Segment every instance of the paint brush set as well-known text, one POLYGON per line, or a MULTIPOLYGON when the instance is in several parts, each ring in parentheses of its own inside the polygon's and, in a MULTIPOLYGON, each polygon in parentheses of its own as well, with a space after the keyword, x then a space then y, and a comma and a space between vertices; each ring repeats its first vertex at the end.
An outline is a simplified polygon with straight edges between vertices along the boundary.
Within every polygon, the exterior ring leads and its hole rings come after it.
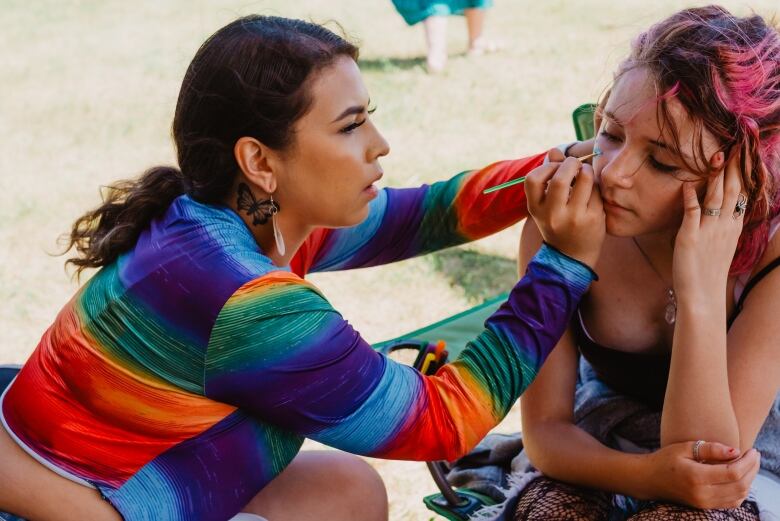
POLYGON ((419 370, 424 375, 435 374, 437 370, 447 362, 449 352, 446 349, 446 344, 442 339, 434 343, 430 343, 424 348, 419 349, 417 357, 413 365, 413 367, 419 370))

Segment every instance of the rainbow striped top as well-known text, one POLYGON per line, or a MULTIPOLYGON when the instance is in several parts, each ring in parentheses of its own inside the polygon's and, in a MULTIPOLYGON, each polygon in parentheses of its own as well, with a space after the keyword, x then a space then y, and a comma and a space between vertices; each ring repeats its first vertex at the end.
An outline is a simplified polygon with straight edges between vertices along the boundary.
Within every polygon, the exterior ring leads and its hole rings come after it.
POLYGON ((482 189, 527 173, 542 162, 543 155, 526 159, 500 162, 480 170, 464 172, 447 181, 410 189, 383 189, 371 204, 368 219, 353 228, 316 230, 287 267, 276 267, 262 252, 241 218, 227 207, 202 204, 185 195, 180 197, 141 234, 134 249, 97 272, 61 311, 3 398, 1 409, 5 427, 25 450, 73 479, 95 486, 126 520, 225 520, 238 512, 295 457, 305 436, 356 454, 385 458, 423 460, 454 459, 468 451, 501 419, 532 380, 563 331, 593 275, 588 268, 548 247, 542 248, 500 309, 486 321, 484 331, 471 341, 460 357, 428 377, 378 354, 304 277, 307 272, 358 268, 396 261, 476 239, 515 223, 527 214, 522 187, 481 195, 482 189))

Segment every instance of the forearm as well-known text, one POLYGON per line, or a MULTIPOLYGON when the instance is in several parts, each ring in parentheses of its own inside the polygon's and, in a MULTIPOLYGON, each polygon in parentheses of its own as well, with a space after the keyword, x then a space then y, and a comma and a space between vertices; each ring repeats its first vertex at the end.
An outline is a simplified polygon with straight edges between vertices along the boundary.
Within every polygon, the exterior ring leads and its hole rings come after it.
MULTIPOLYGON (((570 258, 545 245, 529 264, 525 275, 513 289, 505 303, 485 322, 485 330, 467 346, 458 359, 439 370, 435 377, 427 379, 426 389, 430 392, 424 402, 428 404, 427 419, 414 421, 415 425, 430 425, 436 432, 436 445, 448 451, 443 459, 453 459, 462 456, 486 435, 508 412, 511 407, 534 379, 564 332, 579 301, 595 274, 583 264, 570 258), (442 406, 446 410, 436 410, 436 406, 442 406)), ((420 439, 403 445, 421 447, 420 439)))
MULTIPOLYGON (((562 336, 582 296, 596 276, 588 267, 545 244, 529 264, 524 276, 513 289, 505 303, 485 323, 486 331, 480 340, 491 349, 472 350, 472 354, 480 353, 480 358, 471 361, 470 365, 490 371, 490 375, 501 375, 504 379, 492 378, 499 389, 505 389, 511 384, 516 388, 510 403, 503 403, 505 412, 532 382, 550 353, 562 336), (505 364, 496 364, 496 353, 506 351, 515 355, 506 359, 516 359, 520 370, 506 373, 505 364)), ((470 361, 466 356, 462 356, 463 361, 470 361)))
POLYGON ((649 477, 647 455, 624 453, 607 447, 572 423, 563 421, 537 422, 532 428, 526 427, 524 431, 524 446, 532 463, 546 475, 559 480, 590 488, 594 488, 622 494, 642 499, 653 499, 649 477))
POLYGON ((369 207, 369 215, 362 223, 354 227, 315 231, 302 246, 292 264, 298 273, 352 269, 386 264, 473 241, 500 231, 527 217, 528 212, 524 189, 521 185, 483 195, 484 189, 527 175, 542 162, 544 155, 536 155, 528 158, 496 162, 481 169, 463 172, 447 180, 412 188, 384 188, 369 207))
POLYGON ((732 447, 739 447, 739 427, 732 402, 727 366, 727 341, 725 307, 721 301, 710 298, 692 302, 681 299, 678 309, 671 364, 661 422, 661 446, 677 442, 701 439, 719 442, 732 447))
POLYGON ((427 376, 377 354, 311 284, 288 272, 272 272, 247 283, 229 299, 221 311, 211 337, 205 374, 207 397, 239 407, 270 424, 351 452, 392 459, 451 460, 464 455, 496 425, 533 379, 566 328, 572 313, 596 274, 585 265, 546 246, 540 250, 504 304, 486 322, 484 331, 471 342, 456 361, 445 365, 433 376, 427 376))

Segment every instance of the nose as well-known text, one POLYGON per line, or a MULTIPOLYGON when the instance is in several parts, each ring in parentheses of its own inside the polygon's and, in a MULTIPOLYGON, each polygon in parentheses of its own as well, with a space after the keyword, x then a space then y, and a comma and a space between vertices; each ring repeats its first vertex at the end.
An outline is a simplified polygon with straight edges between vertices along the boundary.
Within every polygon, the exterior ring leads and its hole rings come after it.
POLYGON ((390 151, 390 145, 375 125, 371 122, 370 122, 374 135, 371 142, 371 146, 368 148, 369 162, 372 162, 381 157, 388 155, 390 151))
POLYGON ((629 188, 632 186, 635 175, 641 167, 643 162, 640 158, 635 155, 629 153, 625 147, 621 147, 619 150, 603 151, 602 155, 595 159, 601 168, 596 168, 596 180, 600 186, 607 187, 629 188))

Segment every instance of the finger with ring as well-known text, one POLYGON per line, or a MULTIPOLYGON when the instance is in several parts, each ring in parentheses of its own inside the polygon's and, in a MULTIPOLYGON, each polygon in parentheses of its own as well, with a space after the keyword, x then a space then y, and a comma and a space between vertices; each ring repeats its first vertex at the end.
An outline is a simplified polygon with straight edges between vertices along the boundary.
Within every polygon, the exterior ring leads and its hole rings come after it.
POLYGON ((700 463, 703 461, 700 457, 700 450, 701 446, 706 442, 703 440, 697 440, 693 445, 692 454, 695 461, 700 463))
POLYGON ((720 215, 721 211, 719 208, 704 208, 703 210, 703 214, 707 216, 712 216, 716 217, 720 215))
POLYGON ((746 212, 748 202, 746 194, 740 193, 738 197, 734 212, 734 218, 736 219, 744 216, 746 212))

